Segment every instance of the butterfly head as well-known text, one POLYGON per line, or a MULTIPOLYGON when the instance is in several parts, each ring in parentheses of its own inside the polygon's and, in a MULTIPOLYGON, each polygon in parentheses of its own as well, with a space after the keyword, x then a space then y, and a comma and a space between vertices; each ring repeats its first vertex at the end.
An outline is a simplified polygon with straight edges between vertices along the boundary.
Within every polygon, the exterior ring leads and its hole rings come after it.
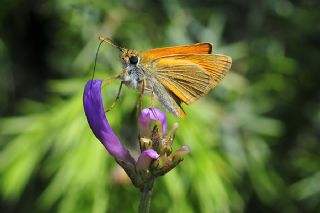
POLYGON ((140 57, 137 51, 129 49, 124 48, 121 52, 121 61, 123 68, 123 72, 121 76, 120 77, 125 84, 130 87, 137 88, 135 89, 140 88, 142 79, 143 79, 144 74, 141 68, 140 63, 140 57))
POLYGON ((137 51, 135 50, 123 48, 117 45, 113 42, 110 39, 99 36, 99 39, 103 42, 107 43, 112 46, 116 48, 120 51, 120 57, 123 68, 123 72, 122 73, 119 77, 127 86, 135 88, 140 88, 141 84, 142 81, 144 77, 144 73, 140 65, 139 66, 140 61, 140 57, 137 51))
POLYGON ((135 67, 139 64, 140 60, 140 58, 138 52, 134 50, 127 49, 123 49, 121 52, 121 61, 124 68, 135 67))

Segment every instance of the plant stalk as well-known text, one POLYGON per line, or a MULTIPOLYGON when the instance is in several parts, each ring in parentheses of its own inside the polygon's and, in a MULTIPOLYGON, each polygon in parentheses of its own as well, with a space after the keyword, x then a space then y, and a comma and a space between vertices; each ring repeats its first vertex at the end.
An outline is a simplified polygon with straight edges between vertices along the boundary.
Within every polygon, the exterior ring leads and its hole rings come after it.
POLYGON ((140 201, 139 208, 139 213, 149 213, 151 201, 152 194, 153 188, 154 179, 150 179, 145 183, 141 189, 140 201))

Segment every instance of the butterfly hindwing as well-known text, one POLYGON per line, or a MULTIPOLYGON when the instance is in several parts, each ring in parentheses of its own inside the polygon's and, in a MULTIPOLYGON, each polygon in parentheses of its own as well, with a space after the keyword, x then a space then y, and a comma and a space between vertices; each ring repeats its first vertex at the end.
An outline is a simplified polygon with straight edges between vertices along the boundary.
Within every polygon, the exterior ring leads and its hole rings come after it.
POLYGON ((231 66, 231 60, 229 57, 222 55, 200 54, 178 54, 176 55, 171 55, 159 58, 153 62, 153 66, 155 75, 162 84, 185 103, 190 104, 201 97, 205 95, 222 80, 231 66))

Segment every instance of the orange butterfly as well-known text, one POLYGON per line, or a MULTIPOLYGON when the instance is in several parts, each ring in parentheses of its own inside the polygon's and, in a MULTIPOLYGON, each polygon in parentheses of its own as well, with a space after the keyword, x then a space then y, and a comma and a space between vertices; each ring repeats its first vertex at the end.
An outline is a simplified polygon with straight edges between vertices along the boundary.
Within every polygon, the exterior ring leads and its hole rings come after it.
POLYGON ((146 92, 156 96, 163 107, 176 116, 182 118, 186 116, 181 106, 182 101, 188 105, 205 95, 222 80, 231 67, 232 60, 229 56, 218 54, 212 54, 212 43, 200 43, 189 45, 158 48, 142 52, 130 49, 120 47, 112 43, 110 39, 106 39, 100 36, 99 39, 119 49, 121 53, 121 61, 123 66, 123 70, 118 76, 125 85, 142 91, 142 93, 146 92))

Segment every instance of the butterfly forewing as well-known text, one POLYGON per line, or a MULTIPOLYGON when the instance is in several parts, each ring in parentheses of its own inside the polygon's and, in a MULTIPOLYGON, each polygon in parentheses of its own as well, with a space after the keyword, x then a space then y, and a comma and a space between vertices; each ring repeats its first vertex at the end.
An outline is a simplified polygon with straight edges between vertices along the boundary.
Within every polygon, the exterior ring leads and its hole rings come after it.
POLYGON ((141 58, 143 59, 144 63, 147 63, 161 57, 176 54, 211 54, 213 48, 211 43, 195 43, 197 44, 178 46, 168 47, 152 49, 144 52, 140 53, 141 58))

